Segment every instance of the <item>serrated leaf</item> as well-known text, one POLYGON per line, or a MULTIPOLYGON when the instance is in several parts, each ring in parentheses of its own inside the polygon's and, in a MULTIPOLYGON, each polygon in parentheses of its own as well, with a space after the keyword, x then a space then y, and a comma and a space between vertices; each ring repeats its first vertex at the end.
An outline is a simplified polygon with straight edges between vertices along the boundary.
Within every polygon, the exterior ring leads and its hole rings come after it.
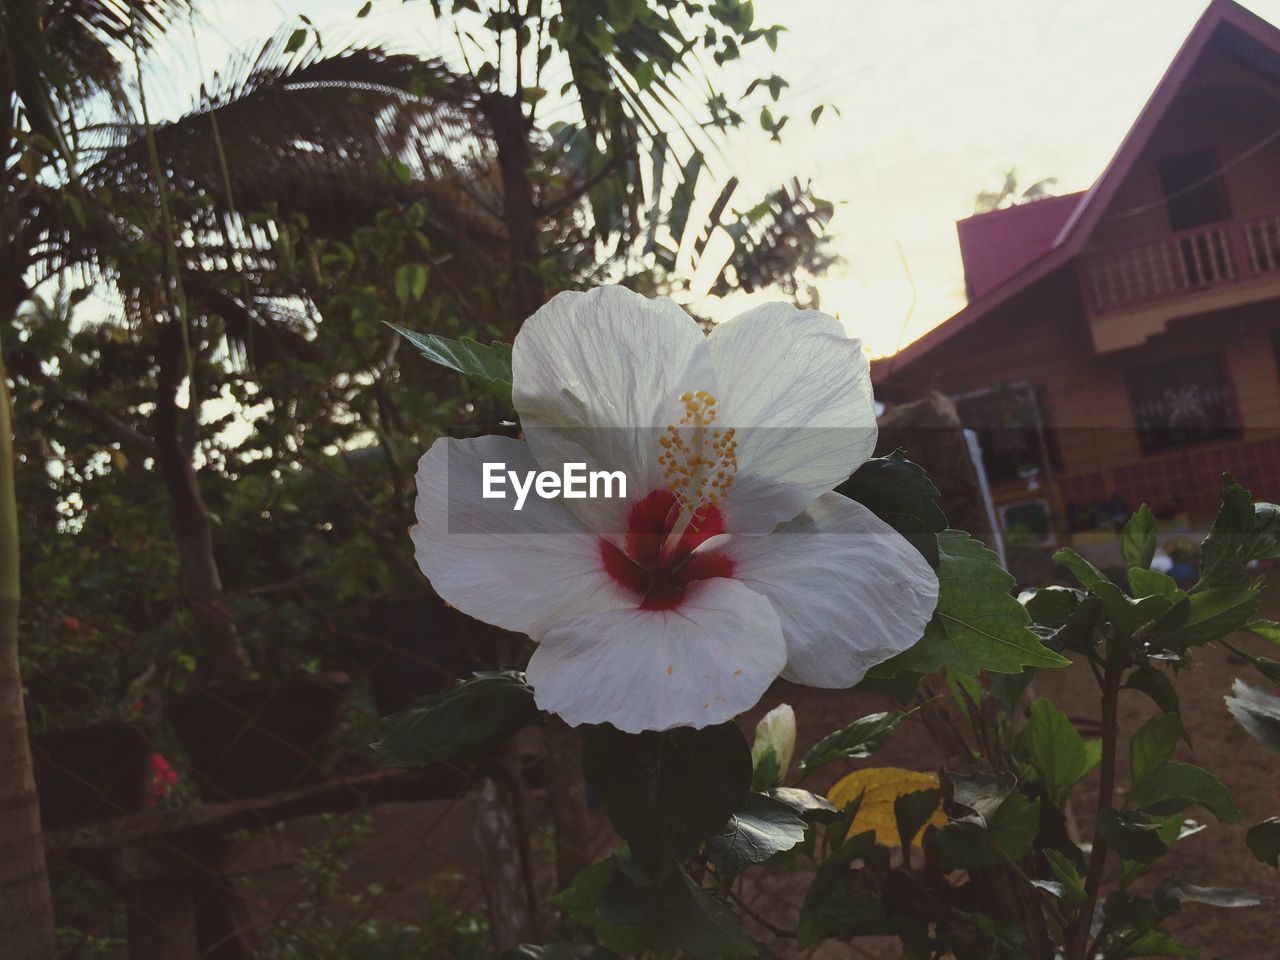
POLYGON ((871 757, 879 750, 889 735, 903 719, 911 715, 915 711, 886 711, 865 716, 856 720, 844 728, 823 738, 809 750, 801 760, 800 768, 806 774, 826 764, 839 759, 863 759, 871 757))
POLYGON ((1249 850, 1258 861, 1273 867, 1280 867, 1280 817, 1265 820, 1251 827, 1246 836, 1246 843, 1249 850))
POLYGON ((1099 583, 1110 583, 1109 578, 1090 562, 1075 551, 1069 548, 1062 548, 1053 555, 1053 560, 1068 571, 1087 591, 1099 583))
POLYGON ((921 466, 906 458, 901 450, 896 450, 889 457, 868 459, 836 491, 862 504, 900 533, 935 567, 940 563, 937 535, 946 529, 946 516, 936 502, 940 494, 921 466))
POLYGON ((839 818, 840 810, 826 798, 803 789, 790 787, 779 787, 767 792, 767 796, 788 806, 802 817, 818 822, 830 822, 839 818))
POLYGON ((1102 840, 1123 859, 1138 863, 1148 863, 1168 853, 1169 846, 1161 835, 1160 825, 1139 813, 1123 813, 1108 808, 1101 811, 1098 818, 1098 833, 1102 840))
POLYGON ((1130 766, 1133 783, 1137 784, 1171 759, 1177 742, 1183 733, 1180 717, 1174 713, 1166 713, 1149 719, 1133 736, 1130 743, 1130 766))
POLYGON ((889 669, 926 674, 945 669, 972 675, 983 669, 999 673, 1021 673, 1026 666, 1050 667, 1067 665, 1071 662, 1046 647, 1029 628, 1030 617, 1023 605, 1009 593, 1015 581, 1001 566, 993 553, 961 531, 948 530, 938 535, 939 558, 939 602, 921 641, 883 666, 889 669))
POLYGON ((751 865, 762 863, 776 855, 790 850, 804 840, 807 824, 790 805, 760 793, 749 794, 745 804, 731 816, 725 827, 708 841, 708 851, 718 870, 727 875, 732 875, 751 865))
POLYGON ((1090 750, 1085 741, 1067 716, 1047 699, 1038 699, 1031 705, 1028 723, 1022 733, 1021 741, 1031 762, 1051 796, 1060 798, 1097 765, 1097 753, 1090 750))
MULTIPOLYGON (((887 846, 895 845, 897 835, 897 820, 893 806, 898 797, 911 793, 940 789, 939 779, 936 774, 887 767, 883 768, 868 768, 851 773, 835 783, 828 793, 828 799, 841 809, 861 799, 860 805, 847 833, 851 838, 870 830, 875 834, 875 842, 887 846)), ((913 842, 918 846, 924 826, 931 823, 941 826, 948 822, 939 805, 925 821, 913 842)))
POLYGON ((1123 687, 1145 693, 1163 713, 1178 713, 1180 705, 1177 692, 1168 676, 1157 669, 1148 665, 1144 665, 1130 674, 1123 687))
POLYGON ((1222 588, 1193 593, 1188 598, 1185 607, 1171 615, 1175 621, 1166 625, 1167 618, 1156 625, 1159 642, 1168 649, 1177 651, 1219 640, 1244 626, 1256 610, 1260 596, 1258 588, 1222 588))
POLYGON ((395 324, 387 324, 407 340, 432 362, 462 374, 502 401, 508 409, 512 409, 511 345, 496 341, 486 346, 468 338, 452 339, 432 334, 421 334, 395 324))
POLYGON ((1274 750, 1280 751, 1280 699, 1237 679, 1233 682, 1232 695, 1224 698, 1229 712, 1255 739, 1274 750))
POLYGON ((1219 512, 1201 548, 1201 587, 1237 589, 1247 585, 1245 566, 1251 560, 1280 556, 1280 507, 1267 503, 1252 504, 1249 491, 1228 474, 1223 474, 1222 498, 1219 512))
POLYGON ((1125 569, 1136 568, 1143 570, 1149 568, 1155 553, 1157 528, 1155 519, 1149 507, 1144 502, 1126 523, 1121 533, 1121 550, 1125 569))
POLYGON ((505 671, 479 673, 448 691, 423 697, 405 710, 383 719, 380 728, 380 738, 375 748, 389 764, 397 766, 421 766, 448 759, 466 759, 486 753, 539 716, 531 688, 525 682, 523 672, 505 671))
POLYGON ((893 807, 899 845, 904 849, 910 846, 939 808, 941 800, 941 791, 937 788, 924 790, 900 795, 894 799, 893 807))
POLYGON ((1063 897, 1070 906, 1079 906, 1087 899, 1081 875, 1068 857, 1058 851, 1051 848, 1045 848, 1042 852, 1054 875, 1063 888, 1063 897))
POLYGON ((1130 567, 1127 572, 1131 589, 1134 596, 1139 598, 1155 596, 1165 597, 1173 600, 1179 597, 1180 591, 1175 581, 1167 575, 1158 571, 1142 568, 1130 567))
POLYGON ((727 723, 701 729, 681 728, 669 731, 627 734, 605 725, 588 730, 583 741, 583 768, 587 781, 600 797, 617 833, 627 842, 637 866, 656 879, 674 862, 692 852, 700 842, 717 833, 746 799, 752 778, 750 749, 736 724, 727 723))
POLYGON ((1225 785, 1206 770, 1191 764, 1170 762, 1155 770, 1134 788, 1130 798, 1135 805, 1159 815, 1176 813, 1197 804, 1206 808, 1222 823, 1239 823, 1242 817, 1225 785))

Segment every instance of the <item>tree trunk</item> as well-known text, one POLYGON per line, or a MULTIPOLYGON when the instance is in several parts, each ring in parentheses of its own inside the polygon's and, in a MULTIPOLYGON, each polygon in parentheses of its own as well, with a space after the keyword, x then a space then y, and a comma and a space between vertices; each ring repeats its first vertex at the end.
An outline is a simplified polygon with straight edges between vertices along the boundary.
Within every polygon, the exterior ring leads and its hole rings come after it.
POLYGON ((193 459, 195 429, 182 419, 199 417, 199 409, 184 411, 177 406, 176 396, 182 377, 179 371, 182 354, 175 321, 170 321, 169 328, 162 332, 158 359, 160 368, 153 438, 157 448, 157 462, 166 485, 169 504, 169 521, 178 554, 183 587, 194 614, 202 645, 201 672, 218 681, 242 679, 249 674, 249 659, 227 604, 215 555, 210 514, 202 496, 193 459))
POLYGON ((18 663, 18 611, 20 580, 11 418, 6 374, 0 358, 0 932, 0 956, 26 960, 52 960, 56 957, 53 914, 18 663))
POLYGON ((523 321, 544 304, 545 291, 539 268, 540 254, 537 235, 538 216, 530 173, 533 161, 522 102, 516 97, 493 93, 481 95, 481 105, 493 133, 503 182, 503 213, 506 226, 511 275, 511 294, 517 322, 523 321))

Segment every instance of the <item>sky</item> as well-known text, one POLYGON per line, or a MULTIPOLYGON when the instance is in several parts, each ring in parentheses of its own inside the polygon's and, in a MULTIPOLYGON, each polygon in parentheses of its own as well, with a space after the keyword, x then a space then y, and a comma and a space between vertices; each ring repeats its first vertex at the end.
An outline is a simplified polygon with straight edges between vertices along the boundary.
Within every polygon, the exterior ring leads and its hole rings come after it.
MULTIPOLYGON (((746 203, 793 176, 811 180, 816 193, 836 203, 832 248, 845 262, 817 282, 822 309, 837 315, 876 357, 894 352, 964 307, 963 276, 953 223, 973 212, 976 192, 1000 185, 1003 170, 1014 165, 1023 184, 1056 176, 1055 193, 1086 189, 1099 174, 1205 5, 1201 0, 755 0, 756 21, 786 26, 775 55, 761 43, 748 47, 747 63, 734 70, 781 74, 789 83, 780 103, 794 117, 776 145, 753 122, 731 134, 714 166, 720 180, 737 175, 743 183, 736 197, 746 203), (820 102, 838 107, 812 128, 807 115, 820 102)), ((375 0, 369 17, 354 21, 361 0, 221 0, 203 5, 202 19, 175 35, 157 55, 148 92, 163 113, 188 106, 199 81, 237 52, 252 51, 271 32, 300 25, 298 13, 307 14, 326 37, 395 39, 399 46, 420 53, 454 56, 458 45, 433 22, 425 1, 375 0)), ((697 300, 692 306, 723 320, 769 294, 697 300)), ((1245 5, 1271 22, 1280 23, 1280 0, 1254 0, 1245 5)), ((735 73, 724 84, 733 93, 735 73)))

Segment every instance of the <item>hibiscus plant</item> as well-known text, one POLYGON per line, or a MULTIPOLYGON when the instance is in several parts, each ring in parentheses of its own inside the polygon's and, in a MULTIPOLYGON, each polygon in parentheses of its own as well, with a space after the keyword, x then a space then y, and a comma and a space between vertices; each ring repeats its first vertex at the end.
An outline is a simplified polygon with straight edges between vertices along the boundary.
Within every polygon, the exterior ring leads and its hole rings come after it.
MULTIPOLYGON (((384 721, 379 748, 390 763, 409 766, 476 759, 551 716, 582 730, 582 774, 622 842, 611 856, 584 869, 543 914, 548 945, 513 947, 510 957, 597 960, 618 956, 769 957, 783 945, 893 935, 908 958, 1189 956, 1164 925, 1188 899, 1232 908, 1260 904, 1258 896, 1149 871, 1182 838, 1206 828, 1186 812, 1230 825, 1243 819, 1225 786, 1205 768, 1173 759, 1184 729, 1174 678, 1193 665, 1194 651, 1242 629, 1280 643, 1280 624, 1253 618, 1260 594, 1255 562, 1280 557, 1280 512, 1225 476, 1221 511, 1201 548, 1200 580, 1187 588, 1152 567, 1158 540, 1154 515, 1143 506, 1122 531, 1123 584, 1067 548, 1054 557, 1077 583, 1013 594, 1014 580, 980 542, 948 527, 931 480, 901 453, 873 458, 877 432, 867 359, 834 318, 773 303, 714 327, 708 335, 674 303, 610 287, 557 295, 525 322, 511 347, 409 334, 426 357, 473 379, 513 408, 521 433, 438 440, 420 460, 414 544, 419 565, 442 597, 468 615, 531 639, 528 661, 470 678, 384 721), (784 704, 763 716, 751 744, 739 720, 778 678, 806 686, 887 692, 902 707, 852 719, 796 758, 796 713, 784 704), (485 464, 530 477, 572 464, 626 475, 625 496, 528 497, 521 510, 485 492, 485 464), (926 723, 947 761, 935 772, 864 766, 817 793, 810 778, 827 765, 872 757, 900 723, 926 723), (1061 709, 1030 691, 1036 671, 1083 662, 1098 681, 1101 737, 1087 741, 1061 709), (805 888, 803 906, 786 922, 743 899, 744 876, 767 869, 792 873, 805 888), (1118 705, 1128 697, 1150 699, 1159 712, 1132 735, 1122 771, 1118 705)), ((1229 707, 1257 737, 1276 746, 1280 700, 1240 682, 1229 707)), ((1280 819, 1250 828, 1248 851, 1274 867, 1280 850, 1280 819)), ((1280 663, 1232 648, 1274 682, 1280 663)))

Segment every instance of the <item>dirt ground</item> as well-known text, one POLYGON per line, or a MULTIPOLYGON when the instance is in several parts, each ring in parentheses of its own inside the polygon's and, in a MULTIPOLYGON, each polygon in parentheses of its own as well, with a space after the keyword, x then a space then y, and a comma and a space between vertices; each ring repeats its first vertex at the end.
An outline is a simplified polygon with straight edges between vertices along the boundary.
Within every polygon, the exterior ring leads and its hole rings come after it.
MULTIPOLYGON (((1221 826, 1197 807, 1186 815, 1210 824, 1208 829, 1179 843, 1158 871, 1142 881, 1139 889, 1149 889, 1161 876, 1174 875, 1194 884, 1245 888, 1273 898, 1263 907, 1229 910, 1187 903, 1171 927, 1187 946, 1198 949, 1206 960, 1271 960, 1280 956, 1280 873, 1255 861, 1244 846, 1247 825, 1280 813, 1280 758, 1253 740, 1229 715, 1222 700, 1236 677, 1265 684, 1249 666, 1214 648, 1204 650, 1195 669, 1177 681, 1185 723, 1192 735, 1192 745, 1180 744, 1177 758, 1205 766, 1225 781, 1246 820, 1239 826, 1221 826)), ((378 892, 363 898, 358 914, 434 927, 423 915, 424 897, 435 905, 426 911, 449 928, 451 918, 484 914, 466 800, 444 803, 387 805, 371 813, 371 828, 363 840, 343 853, 343 889, 378 892)), ((779 683, 746 719, 748 731, 760 714, 781 702, 791 703, 799 716, 798 756, 821 737, 855 718, 890 706, 888 699, 856 692, 815 690, 779 683)), ((804 785, 821 792, 850 770, 868 766, 893 766, 934 771, 944 762, 922 723, 914 717, 903 724, 874 759, 830 765, 804 785)), ((806 874, 756 871, 745 876, 742 893, 750 909, 772 926, 793 930, 808 881, 806 874)), ((1033 693, 1048 697, 1074 718, 1088 737, 1096 734, 1099 712, 1097 686, 1085 665, 1039 673, 1033 693)), ((256 913, 262 918, 296 915, 299 897, 294 876, 277 874, 257 889, 256 913)), ((854 944, 828 943, 804 955, 815 960, 900 957, 897 940, 861 940, 854 944)), ((1123 729, 1120 771, 1127 771, 1127 736, 1156 711, 1146 696, 1128 691, 1120 700, 1123 729)), ((605 857, 617 843, 599 809, 591 811, 592 858, 605 857)), ((800 957, 791 940, 774 936, 765 925, 748 919, 747 928, 784 960, 800 957)), ((540 869, 550 895, 550 837, 535 836, 540 869)), ((1084 836, 1091 832, 1093 812, 1078 800, 1074 811, 1084 836)), ((535 792, 529 818, 534 825, 550 822, 535 792)), ((1280 587, 1272 592, 1264 616, 1280 617, 1280 587)), ((1265 654, 1265 641, 1237 637, 1240 646, 1265 654)), ((1075 793, 1086 799, 1098 785, 1096 772, 1075 793)))

